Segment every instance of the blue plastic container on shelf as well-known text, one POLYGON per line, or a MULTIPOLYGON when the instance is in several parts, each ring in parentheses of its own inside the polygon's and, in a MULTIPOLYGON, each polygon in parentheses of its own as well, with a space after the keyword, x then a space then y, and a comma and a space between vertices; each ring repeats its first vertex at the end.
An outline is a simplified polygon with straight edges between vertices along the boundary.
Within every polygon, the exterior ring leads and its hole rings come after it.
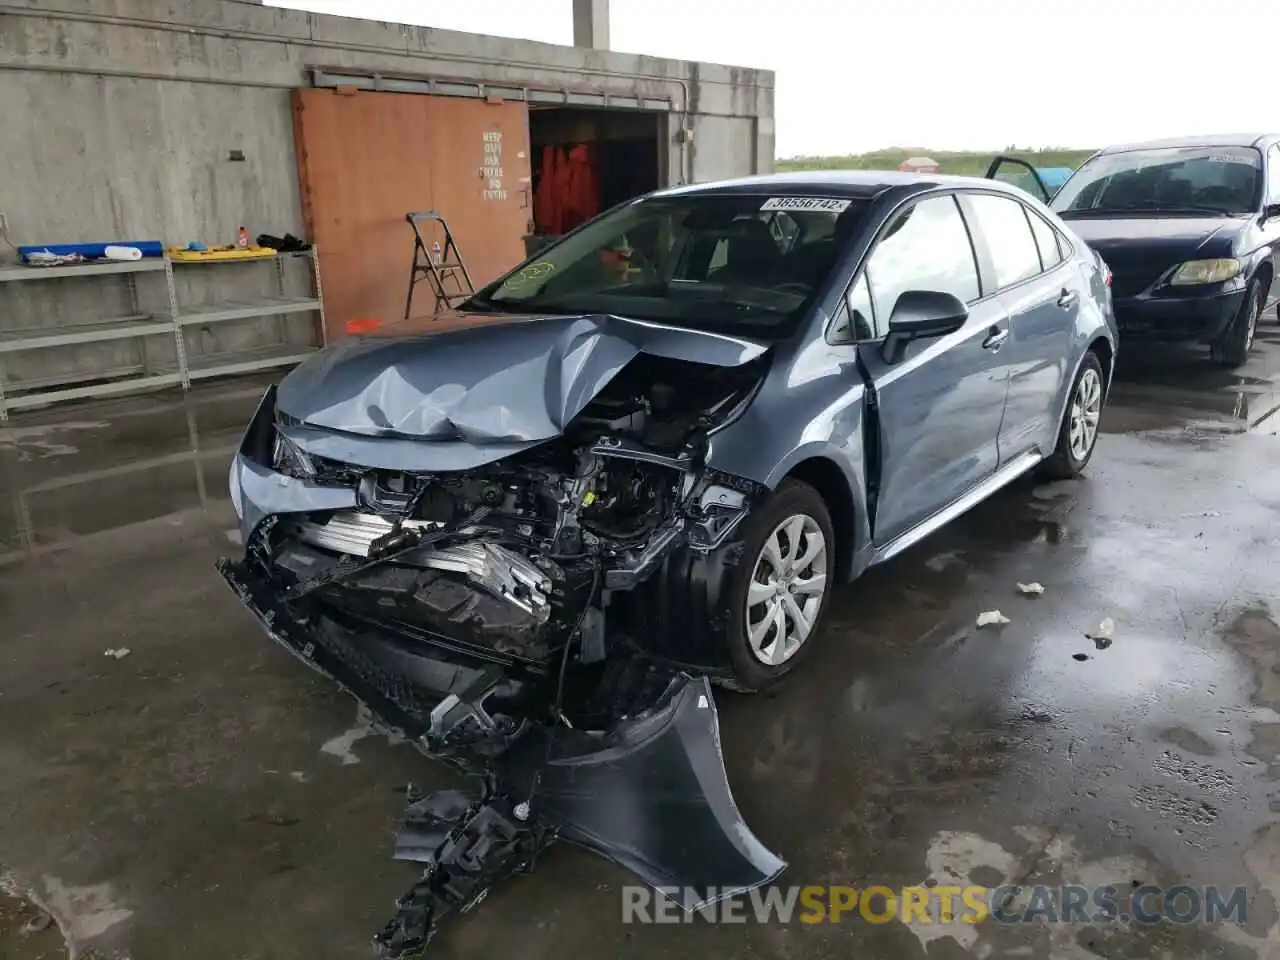
POLYGON ((164 249, 163 242, 158 240, 140 241, 114 241, 95 243, 47 244, 21 245, 17 247, 20 256, 25 264, 30 254, 44 251, 61 256, 75 254, 88 258, 101 258, 105 256, 105 249, 109 246, 133 247, 140 250, 144 258, 163 256, 164 249))

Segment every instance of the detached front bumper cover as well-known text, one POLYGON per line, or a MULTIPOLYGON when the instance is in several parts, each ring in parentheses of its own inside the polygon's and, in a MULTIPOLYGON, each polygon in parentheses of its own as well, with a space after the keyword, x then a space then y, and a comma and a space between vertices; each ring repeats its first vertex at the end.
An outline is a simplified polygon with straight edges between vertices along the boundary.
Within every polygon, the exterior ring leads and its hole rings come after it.
POLYGON ((587 848, 629 870, 688 911, 773 881, 787 866, 753 835, 734 803, 723 761, 716 710, 709 680, 669 671, 652 705, 600 732, 588 732, 549 722, 531 723, 500 757, 470 756, 435 740, 429 727, 362 674, 348 652, 332 648, 320 633, 312 634, 249 565, 222 560, 218 570, 272 639, 366 704, 384 728, 404 736, 430 756, 446 759, 481 777, 483 788, 476 797, 453 791, 412 797, 395 849, 396 858, 424 864, 420 878, 398 902, 396 916, 374 940, 380 955, 388 960, 415 955, 428 944, 444 916, 473 908, 500 879, 532 869, 540 852, 558 837, 587 848))

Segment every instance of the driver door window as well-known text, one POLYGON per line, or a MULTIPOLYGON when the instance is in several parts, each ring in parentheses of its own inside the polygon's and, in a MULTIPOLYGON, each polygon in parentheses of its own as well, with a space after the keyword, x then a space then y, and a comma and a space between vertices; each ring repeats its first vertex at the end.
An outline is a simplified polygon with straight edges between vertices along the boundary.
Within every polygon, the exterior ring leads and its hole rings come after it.
POLYGON ((899 214, 882 236, 868 261, 867 270, 870 276, 870 297, 881 337, 885 333, 894 305, 901 294, 909 289, 950 293, 966 304, 977 300, 981 294, 974 251, 967 228, 953 195, 923 200, 899 214))

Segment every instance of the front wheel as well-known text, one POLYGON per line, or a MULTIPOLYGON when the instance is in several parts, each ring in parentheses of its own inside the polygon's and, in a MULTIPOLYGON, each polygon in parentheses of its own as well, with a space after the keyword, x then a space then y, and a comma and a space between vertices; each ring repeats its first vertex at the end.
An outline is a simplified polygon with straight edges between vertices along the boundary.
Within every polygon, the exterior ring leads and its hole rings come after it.
POLYGON ((1055 451, 1042 463, 1041 472, 1047 479, 1070 479, 1079 475, 1090 460, 1096 443, 1105 391, 1103 373, 1097 354, 1091 350, 1085 355, 1073 385, 1066 413, 1061 424, 1055 451))
POLYGON ((776 683, 793 670, 810 649, 819 622, 827 606, 834 578, 836 545, 829 513, 822 497, 808 484, 788 479, 748 518, 743 532, 741 561, 733 572, 727 595, 730 605, 727 635, 728 651, 738 689, 757 691, 776 683))
POLYGON ((1210 356, 1212 361, 1228 369, 1234 369, 1244 364, 1253 346, 1258 322, 1262 310, 1264 294, 1260 285, 1256 280, 1250 283, 1243 301, 1236 315, 1228 325, 1210 345, 1210 356))

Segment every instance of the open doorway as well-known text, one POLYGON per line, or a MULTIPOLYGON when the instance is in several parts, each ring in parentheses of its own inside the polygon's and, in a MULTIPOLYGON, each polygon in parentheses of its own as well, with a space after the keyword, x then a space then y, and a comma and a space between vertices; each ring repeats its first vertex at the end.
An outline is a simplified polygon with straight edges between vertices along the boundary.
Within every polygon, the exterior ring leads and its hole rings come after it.
POLYGON ((658 113, 590 108, 556 107, 530 107, 529 119, 533 188, 533 234, 525 239, 529 256, 549 242, 610 207, 658 188, 661 182, 663 115, 658 113))

